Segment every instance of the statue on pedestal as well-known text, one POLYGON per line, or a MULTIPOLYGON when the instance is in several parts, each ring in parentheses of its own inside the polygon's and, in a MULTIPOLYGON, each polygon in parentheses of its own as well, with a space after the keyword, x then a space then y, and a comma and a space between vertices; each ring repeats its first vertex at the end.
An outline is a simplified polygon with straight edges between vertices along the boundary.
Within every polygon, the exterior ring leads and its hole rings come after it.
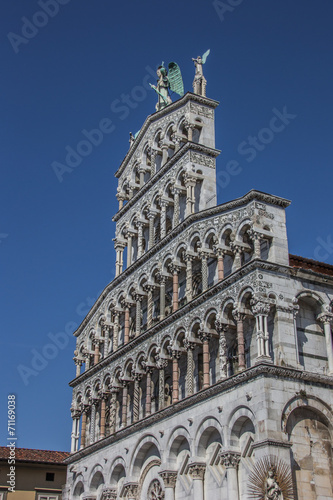
POLYGON ((193 91, 194 93, 199 95, 206 96, 206 86, 207 82, 203 74, 203 64, 205 64, 208 56, 210 53, 210 49, 209 49, 202 55, 204 56, 199 56, 195 59, 196 58, 192 58, 193 63, 194 62, 196 70, 194 79, 193 84, 193 91))
POLYGON ((164 62, 157 68, 157 74, 158 78, 156 86, 151 84, 150 83, 151 88, 155 90, 158 95, 158 101, 156 105, 156 111, 160 110, 172 103, 169 91, 173 91, 181 96, 184 94, 184 89, 183 82, 180 69, 177 63, 171 62, 168 66, 168 71, 164 66, 164 62))

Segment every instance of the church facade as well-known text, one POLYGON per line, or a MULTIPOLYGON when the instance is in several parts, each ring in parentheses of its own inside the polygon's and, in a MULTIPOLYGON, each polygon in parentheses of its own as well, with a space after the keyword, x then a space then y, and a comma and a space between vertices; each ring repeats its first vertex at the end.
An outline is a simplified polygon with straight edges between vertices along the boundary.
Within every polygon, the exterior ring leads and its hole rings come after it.
MULTIPOLYGON (((193 93, 187 93, 174 103, 164 103, 161 91, 157 111, 147 118, 136 138, 132 136, 130 148, 117 172, 119 209, 115 216, 116 277, 105 289, 75 333, 77 344, 75 354, 76 376, 70 384, 73 389, 71 454, 68 460, 67 483, 63 490, 63 500, 188 500, 264 498, 268 500, 327 500, 333 498, 332 438, 333 420, 333 353, 332 340, 333 266, 289 255, 285 214, 289 200, 254 190, 232 201, 216 206, 216 160, 214 112, 219 102, 206 97, 206 83, 198 62, 193 93)), ((164 84, 167 72, 160 71, 164 84)))

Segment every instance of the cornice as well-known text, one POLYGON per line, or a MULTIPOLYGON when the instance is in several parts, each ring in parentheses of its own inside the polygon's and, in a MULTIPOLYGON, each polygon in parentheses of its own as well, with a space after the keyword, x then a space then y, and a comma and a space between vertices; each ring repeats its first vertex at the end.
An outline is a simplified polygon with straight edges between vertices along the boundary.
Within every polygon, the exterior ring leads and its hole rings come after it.
POLYGON ((137 147, 150 125, 163 117, 188 103, 189 101, 193 101, 210 107, 214 109, 219 105, 218 101, 189 92, 188 92, 181 98, 167 106, 161 110, 154 113, 148 116, 145 121, 137 137, 135 142, 126 155, 119 168, 115 173, 115 177, 119 178, 137 149, 137 147))
POLYGON ((69 464, 73 463, 101 449, 144 429, 163 419, 168 418, 191 407, 215 396, 220 395, 229 390, 236 389, 243 384, 251 382, 255 379, 261 377, 271 378, 281 380, 281 379, 314 384, 321 386, 328 386, 333 387, 333 377, 325 375, 299 370, 292 368, 278 366, 263 362, 259 364, 247 369, 240 373, 218 382, 206 389, 186 398, 143 419, 138 422, 118 431, 114 434, 87 447, 77 452, 64 460, 64 463, 69 464))
POLYGON ((166 162, 167 163, 153 175, 146 184, 140 188, 138 192, 134 195, 132 199, 127 202, 113 217, 112 220, 116 222, 149 190, 151 189, 156 182, 166 174, 175 163, 179 160, 189 151, 195 151, 203 153, 214 158, 215 158, 219 155, 221 151, 216 149, 210 148, 196 143, 190 142, 182 145, 182 147, 166 162))
POLYGON ((154 254, 168 245, 173 239, 195 223, 210 217, 222 214, 231 210, 245 206, 254 200, 284 208, 288 207, 290 203, 289 200, 255 190, 251 190, 244 196, 222 204, 190 215, 159 242, 150 249, 125 270, 111 282, 107 285, 78 328, 74 333, 75 337, 79 336, 82 330, 88 323, 110 291, 120 284, 135 271, 151 259, 154 254))

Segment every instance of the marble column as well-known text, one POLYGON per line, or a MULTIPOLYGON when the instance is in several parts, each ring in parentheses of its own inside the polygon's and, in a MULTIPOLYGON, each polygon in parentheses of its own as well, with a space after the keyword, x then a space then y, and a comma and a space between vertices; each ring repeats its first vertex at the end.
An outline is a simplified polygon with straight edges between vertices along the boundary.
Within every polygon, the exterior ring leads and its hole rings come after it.
POLYGON ((101 399, 101 407, 100 426, 100 439, 104 439, 105 437, 105 431, 106 411, 106 402, 107 396, 106 394, 102 394, 101 399))
POLYGON ((160 203, 161 208, 160 219, 160 238, 163 239, 166 235, 166 210, 168 203, 166 200, 161 200, 160 203))
POLYGON ((177 266, 172 265, 173 283, 173 297, 172 308, 172 312, 174 312, 178 310, 179 302, 179 285, 178 274, 180 270, 181 269, 177 266))
POLYGON ((91 409, 90 426, 90 444, 94 443, 95 441, 96 413, 96 409, 98 402, 98 400, 94 398, 92 401, 91 409))
POLYGON ((180 202, 179 204, 180 196, 180 189, 175 187, 172 188, 172 193, 174 196, 174 206, 173 223, 173 227, 175 227, 179 224, 180 218, 180 202))
POLYGON ((211 337, 210 333, 204 331, 200 331, 199 334, 200 340, 202 341, 203 347, 203 389, 207 389, 210 385, 210 360, 209 345, 209 341, 211 337))
POLYGON ((329 375, 333 375, 333 355, 332 334, 332 330, 331 326, 333 321, 333 315, 330 313, 322 313, 322 314, 318 316, 318 320, 323 324, 325 336, 326 346, 328 361, 328 373, 329 375))
POLYGON ((94 344, 94 365, 95 365, 99 362, 100 358, 100 352, 99 348, 100 346, 100 342, 99 338, 95 337, 93 342, 94 344))
POLYGON ((227 347, 226 334, 229 328, 229 326, 225 324, 218 320, 215 320, 215 326, 216 330, 219 335, 219 358, 220 376, 220 380, 227 378, 228 374, 228 366, 227 347))
POLYGON ((133 402, 133 421, 134 423, 138 421, 139 419, 139 412, 140 392, 140 382, 142 378, 142 374, 140 373, 135 373, 134 376, 134 381, 133 402))
POLYGON ((269 342, 268 321, 267 321, 270 308, 270 304, 259 300, 252 300, 251 303, 253 313, 255 317, 256 324, 257 346, 257 362, 264 358, 271 361, 271 358, 269 352, 269 342))
POLYGON ((202 290, 203 292, 207 290, 208 286, 208 256, 203 252, 200 253, 201 262, 202 282, 202 290))
POLYGON ((76 377, 80 376, 81 372, 81 370, 82 360, 78 359, 79 358, 74 358, 75 363, 76 367, 76 377))
POLYGON ((123 381, 122 383, 123 387, 122 394, 122 412, 121 425, 122 427, 126 427, 127 426, 127 422, 128 402, 128 383, 127 381, 123 381))
POLYGON ((186 265, 186 295, 187 303, 191 301, 193 297, 193 293, 192 274, 192 266, 193 256, 192 256, 188 254, 185 255, 186 265))
POLYGON ((149 238, 148 247, 149 249, 153 247, 154 245, 154 227, 155 213, 150 211, 148 215, 149 223, 149 238))
POLYGON ((239 312, 237 309, 233 311, 233 315, 236 321, 237 325, 237 331, 238 353, 238 361, 239 371, 243 371, 246 367, 245 362, 245 344, 244 339, 243 322, 246 314, 239 312))
POLYGON ((232 247, 234 254, 234 270, 238 270, 242 265, 241 258, 242 250, 240 246, 238 245, 232 245, 232 247))
POLYGON ((159 274, 160 291, 160 320, 163 320, 165 317, 165 292, 166 280, 166 276, 160 275, 159 274))
POLYGON ((247 231, 248 234, 250 239, 253 241, 254 249, 254 258, 256 258, 260 259, 261 257, 261 250, 260 245, 261 237, 260 233, 259 233, 251 228, 251 229, 247 231))
POLYGON ((153 324, 153 292, 155 288, 153 285, 148 285, 146 286, 147 296, 147 329, 151 328, 153 324))
POLYGON ((168 144, 164 143, 161 145, 162 153, 162 162, 161 166, 163 167, 164 165, 168 160, 168 148, 169 148, 168 144))
POLYGON ((178 361, 180 358, 181 352, 178 350, 172 350, 172 378, 173 382, 172 399, 172 404, 177 403, 179 400, 179 376, 178 361))
MULTIPOLYGON (((192 487, 193 495, 193 500, 204 500, 204 478, 205 474, 206 464, 202 463, 193 463, 189 465, 189 474, 191 475, 193 482, 193 489, 192 487)), ((234 500, 234 498, 229 496, 230 500, 234 500)))
POLYGON ((222 281, 224 278, 224 252, 220 249, 218 249, 217 252, 217 258, 218 276, 218 281, 222 281))
POLYGON ((227 477, 228 499, 239 500, 239 496, 238 473, 238 467, 240 460, 240 453, 232 452, 220 452, 221 463, 227 468, 227 477))
POLYGON ((133 235, 129 232, 127 232, 127 268, 131 266, 132 262, 132 237, 133 235))
POLYGON ((159 398, 158 409, 160 410, 164 408, 165 404, 165 369, 168 365, 168 359, 164 358, 158 358, 157 361, 156 366, 159 371, 159 398))
POLYGON ((147 365, 146 372, 146 410, 145 415, 146 417, 150 415, 151 415, 151 411, 152 385, 152 368, 148 366, 147 365))
POLYGON ((118 349, 119 335, 119 319, 120 313, 119 311, 115 311, 114 314, 114 319, 113 338, 113 352, 117 350, 118 349))
POLYGON ((126 344, 129 342, 130 322, 130 304, 125 302, 124 307, 124 344, 126 344))
POLYGON ((72 426, 71 441, 71 453, 74 453, 78 451, 78 443, 79 427, 80 417, 79 417, 77 412, 74 412, 72 416, 73 420, 72 426))
POLYGON ((142 295, 136 294, 135 298, 136 304, 136 313, 135 332, 135 336, 139 336, 141 332, 141 305, 143 297, 142 295))
POLYGON ((81 449, 85 448, 86 444, 86 427, 87 419, 88 405, 84 405, 82 413, 82 419, 81 434, 81 438, 80 449, 81 449))
POLYGON ((117 393, 119 392, 119 388, 110 386, 110 390, 111 394, 110 403, 110 434, 114 434, 116 430, 116 421, 117 401, 117 393))
POLYGON ((194 368, 193 351, 195 347, 195 344, 187 339, 184 340, 184 345, 187 351, 187 361, 186 382, 186 395, 189 396, 193 395, 194 391, 194 368))
POLYGON ((137 224, 138 230, 138 250, 137 254, 139 259, 143 254, 144 253, 143 246, 143 229, 144 223, 141 221, 137 221, 136 226, 137 224))

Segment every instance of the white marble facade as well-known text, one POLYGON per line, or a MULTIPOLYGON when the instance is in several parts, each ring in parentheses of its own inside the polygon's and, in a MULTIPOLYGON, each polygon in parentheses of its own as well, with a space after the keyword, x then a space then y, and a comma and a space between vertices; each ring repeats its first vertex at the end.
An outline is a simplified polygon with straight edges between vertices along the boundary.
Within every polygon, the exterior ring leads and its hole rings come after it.
POLYGON ((215 160, 219 153, 215 148, 214 111, 218 103, 206 97, 188 93, 183 98, 148 117, 117 172, 119 210, 115 216, 116 277, 105 289, 75 334, 77 341, 75 354, 76 376, 70 384, 73 388, 72 413, 73 420, 72 441, 63 499, 200 500, 214 499, 249 500, 257 464, 268 460, 284 465, 272 472, 264 471, 263 483, 267 500, 287 500, 284 482, 290 477, 295 500, 333 499, 332 439, 333 419, 332 405, 333 367, 332 331, 333 267, 324 265, 314 268, 311 261, 303 258, 304 266, 290 265, 285 217, 288 200, 253 190, 241 198, 216 206, 215 160))

